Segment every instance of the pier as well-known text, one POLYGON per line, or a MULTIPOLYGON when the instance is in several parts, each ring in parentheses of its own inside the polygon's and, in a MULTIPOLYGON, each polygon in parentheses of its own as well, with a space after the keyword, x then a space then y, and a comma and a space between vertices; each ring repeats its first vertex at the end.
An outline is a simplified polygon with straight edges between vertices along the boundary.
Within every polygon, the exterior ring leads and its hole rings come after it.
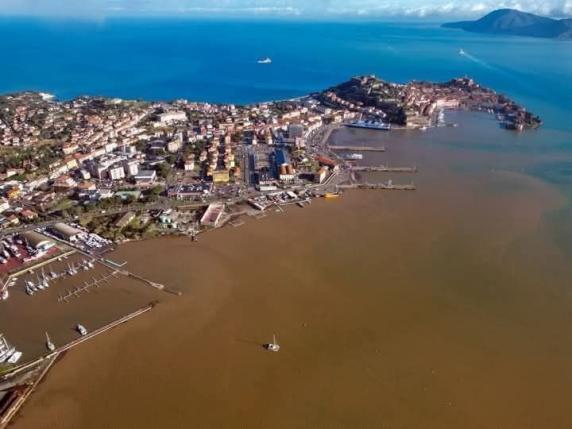
POLYGON ((92 283, 86 282, 84 284, 70 290, 68 289, 65 294, 58 297, 58 303, 68 303, 70 298, 75 297, 79 297, 82 292, 89 293, 89 289, 93 287, 99 288, 102 284, 109 284, 110 278, 114 278, 118 275, 118 271, 114 271, 110 274, 104 275, 99 279, 94 277, 92 283))
POLYGON ((353 166, 350 168, 352 172, 384 172, 405 173, 417 173, 418 171, 417 166, 411 167, 391 167, 382 165, 380 166, 353 166))
POLYGON ((118 263, 109 259, 101 259, 107 263, 112 265, 118 268, 121 268, 127 264, 127 262, 125 261, 121 263, 118 263))
POLYGON ((0 415, 0 429, 7 427, 29 397, 32 394, 61 354, 99 335, 146 313, 155 307, 158 302, 151 302, 150 304, 106 325, 78 338, 55 350, 47 355, 13 369, 0 377, 0 383, 7 383, 13 386, 10 390, 14 397, 0 415))
POLYGON ((364 183, 346 184, 338 185, 338 189, 367 189, 390 190, 413 191, 417 189, 413 183, 409 184, 405 184, 399 185, 394 184, 390 182, 374 184, 370 183, 364 183))
MULTIPOLYGON (((24 267, 17 271, 10 274, 10 278, 14 277, 18 277, 25 274, 35 271, 39 268, 44 267, 61 259, 66 259, 73 254, 77 253, 75 249, 73 249, 54 256, 47 259, 38 261, 38 263, 32 264, 24 267)), ((90 254, 86 256, 91 258, 90 254)))
POLYGON ((120 270, 118 273, 132 278, 140 281, 158 290, 162 291, 179 296, 181 296, 182 292, 166 288, 165 285, 149 280, 143 277, 128 271, 120 270))
POLYGON ((385 152, 385 147, 381 146, 382 147, 364 146, 346 146, 348 145, 340 146, 337 145, 333 146, 328 146, 329 149, 333 151, 342 151, 365 152, 385 152))

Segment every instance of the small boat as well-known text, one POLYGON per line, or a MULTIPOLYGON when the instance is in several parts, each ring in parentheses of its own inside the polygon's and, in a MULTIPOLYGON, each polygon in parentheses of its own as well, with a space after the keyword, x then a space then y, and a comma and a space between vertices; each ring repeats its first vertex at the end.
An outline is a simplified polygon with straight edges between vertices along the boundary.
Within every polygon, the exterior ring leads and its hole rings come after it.
POLYGON ((324 198, 328 199, 332 199, 340 197, 340 194, 338 193, 327 192, 324 194, 324 198))
POLYGON ((43 290, 45 289, 45 287, 44 283, 40 280, 39 276, 37 276, 37 281, 36 286, 38 289, 43 290))
POLYGON ((54 344, 51 340, 47 332, 46 333, 46 346, 50 352, 56 351, 55 350, 56 348, 54 344))
POLYGON ((11 347, 10 349, 6 351, 3 355, 0 356, 0 363, 3 363, 7 361, 16 351, 14 347, 11 347))
POLYGON ((22 356, 23 353, 18 351, 15 351, 9 358, 7 361, 9 364, 15 364, 19 361, 22 356))
POLYGON ((274 336, 273 334, 273 341, 270 343, 265 344, 264 346, 268 351, 277 352, 280 350, 280 345, 277 343, 275 334, 274 336))
POLYGON ((267 57, 263 58, 262 58, 257 61, 258 64, 271 64, 272 62, 271 58, 267 57))
POLYGON ((9 293, 8 289, 6 289, 2 291, 0 298, 0 300, 7 300, 9 297, 9 293))
POLYGON ((76 326, 76 330, 83 336, 87 335, 88 331, 87 330, 83 325, 79 324, 76 326))
POLYGON ((459 55, 463 55, 462 56, 466 55, 466 52, 462 49, 459 50, 459 55))
POLYGON ((70 264, 68 264, 68 268, 67 273, 69 276, 75 276, 73 275, 77 274, 77 270, 74 265, 73 262, 70 266, 70 264))

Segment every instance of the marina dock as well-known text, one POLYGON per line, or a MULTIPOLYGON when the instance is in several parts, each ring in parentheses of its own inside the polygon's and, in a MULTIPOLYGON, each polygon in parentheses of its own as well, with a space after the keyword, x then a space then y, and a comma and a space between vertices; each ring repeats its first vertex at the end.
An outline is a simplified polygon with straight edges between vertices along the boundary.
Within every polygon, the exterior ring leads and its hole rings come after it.
POLYGON ((75 297, 79 297, 81 293, 89 293, 89 289, 93 287, 97 287, 98 288, 103 285, 109 284, 111 278, 116 278, 119 272, 114 270, 111 274, 105 275, 100 278, 93 277, 92 283, 87 282, 72 289, 65 290, 65 294, 59 295, 58 300, 59 303, 68 303, 71 298, 75 297))
POLYGON ((0 377, 0 388, 4 384, 12 386, 9 393, 12 397, 0 416, 0 429, 7 427, 29 397, 35 390, 38 385, 46 375, 61 354, 99 335, 146 313, 155 307, 156 302, 151 302, 150 304, 104 326, 74 340, 55 350, 47 355, 13 369, 0 377))

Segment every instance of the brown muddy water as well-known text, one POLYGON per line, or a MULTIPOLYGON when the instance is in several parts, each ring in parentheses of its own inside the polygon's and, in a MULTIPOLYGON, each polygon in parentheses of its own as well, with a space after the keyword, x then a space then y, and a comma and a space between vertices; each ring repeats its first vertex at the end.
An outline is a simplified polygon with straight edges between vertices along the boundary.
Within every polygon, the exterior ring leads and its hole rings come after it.
MULTIPOLYGON (((569 400, 572 383, 572 269, 565 237, 569 228, 567 183, 545 174, 552 166, 572 159, 557 143, 563 136, 544 134, 519 136, 499 129, 487 117, 467 115, 453 118, 463 122, 461 128, 385 134, 344 130, 333 135, 334 142, 385 142, 387 153, 366 155, 365 163, 419 166, 417 176, 373 175, 368 180, 391 178, 397 183, 415 180, 417 192, 354 191, 336 200, 315 201, 309 208, 292 207, 284 213, 208 233, 196 244, 187 239, 164 239, 124 245, 111 258, 129 261, 130 269, 185 292, 181 297, 160 294, 161 305, 142 317, 72 350, 57 364, 23 410, 13 427, 17 429, 38 428, 338 427, 413 428, 572 428, 569 400), (283 350, 273 354, 260 347, 276 334, 283 350)), ((111 316, 150 298, 126 287, 126 291, 82 308, 87 317, 95 311, 111 316)), ((9 317, 24 332, 32 312, 55 311, 39 305, 9 317)))

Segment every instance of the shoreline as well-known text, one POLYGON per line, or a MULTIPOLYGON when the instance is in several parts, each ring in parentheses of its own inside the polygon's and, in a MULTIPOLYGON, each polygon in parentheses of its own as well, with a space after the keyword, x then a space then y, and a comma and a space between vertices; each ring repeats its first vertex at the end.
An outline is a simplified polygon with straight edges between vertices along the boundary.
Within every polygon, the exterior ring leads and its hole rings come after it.
MULTIPOLYGON (((294 329, 291 325, 288 330, 283 327, 280 333, 280 337, 283 338, 283 342, 290 344, 289 348, 295 347, 291 344, 294 340, 293 336, 303 336, 304 329, 300 332, 296 332, 296 334, 290 333, 288 331, 294 329)), ((219 230, 214 242, 218 243, 217 247, 227 241, 223 237, 227 236, 228 232, 220 231, 219 230)), ((133 250, 135 247, 140 249, 142 247, 152 248, 153 247, 152 243, 146 242, 148 243, 132 243, 128 246, 133 250)), ((169 241, 162 241, 163 245, 169 246, 176 243, 179 246, 184 243, 188 243, 184 240, 174 238, 175 242, 170 239, 166 239, 169 241)), ((290 223, 290 221, 286 221, 284 217, 281 221, 280 218, 282 217, 272 217, 275 219, 270 222, 273 225, 282 225, 286 223, 290 223)), ((312 319, 306 329, 316 329, 316 324, 319 324, 319 319, 317 320, 312 319)), ((120 335, 115 338, 114 342, 121 342, 123 338, 128 337, 128 334, 124 333, 120 333, 120 335)), ((330 211, 331 209, 325 205, 325 200, 321 205, 320 203, 321 209, 319 209, 322 213, 330 211)), ((297 324, 301 323, 306 320, 303 315, 299 317, 295 318, 297 324)), ((248 235, 251 232, 259 229, 257 225, 253 225, 251 224, 248 235)), ((389 346, 387 343, 384 347, 383 355, 387 355, 389 352, 389 346)), ((296 213, 297 215, 293 217, 300 219, 306 215, 304 214, 298 214, 298 211, 293 211, 292 214, 296 213)), ((359 196, 353 195, 355 196, 350 197, 352 201, 356 202, 360 200, 359 196)), ((196 354, 204 355, 193 348, 191 348, 193 355, 198 355, 196 354)), ((206 247, 210 249, 212 245, 213 245, 209 239, 206 247)), ((269 228, 274 230, 274 226, 266 226, 262 229, 268 230, 269 228)), ((287 364, 282 361, 276 366, 280 367, 287 364)), ((200 358, 197 356, 193 356, 192 360, 196 360, 200 358)), ((160 315, 164 316, 168 313, 162 311, 160 315)), ((245 233, 238 233, 241 237, 245 235, 245 233)), ((167 321, 162 319, 161 324, 165 323, 167 321)), ((266 364, 258 362, 257 365, 264 365, 266 364)), ((152 322, 148 321, 150 322, 145 322, 145 325, 148 325, 152 322)), ((252 348, 259 347, 256 345, 251 345, 252 348)), ((186 307, 186 304, 181 306, 182 307, 186 307)), ((174 301, 173 303, 177 307, 176 303, 174 301)), ((124 252, 126 249, 120 250, 124 252)), ((268 294, 268 291, 263 294, 268 294)), ((65 374, 69 371, 64 371, 65 374)), ((298 347, 296 348, 299 353, 298 347)), ((358 202, 358 208, 360 205, 358 202)), ((91 346, 90 349, 94 349, 91 346)), ((265 354, 260 356, 266 356, 265 354)), ((155 321, 156 323, 160 321, 155 321)), ((84 355, 86 353, 81 353, 84 355)), ((302 364, 303 368, 305 366, 302 364)), ((289 352, 292 353, 293 351, 289 352)))
MULTIPOLYGON (((347 186, 353 186, 371 189, 376 187, 380 189, 397 190, 415 190, 414 185, 393 185, 390 179, 386 184, 377 184, 362 183, 356 180, 351 173, 351 165, 347 163, 340 157, 332 151, 332 147, 328 146, 333 128, 328 127, 320 142, 316 144, 316 152, 319 154, 324 152, 338 158, 341 162, 342 168, 337 170, 335 169, 325 182, 321 184, 311 186, 312 197, 316 197, 321 194, 327 196, 331 193, 330 189, 335 189, 335 195, 339 195, 339 190, 343 189, 347 186)), ((231 223, 235 220, 231 214, 218 225, 215 224, 214 228, 209 228, 198 232, 198 234, 222 228, 229 225, 236 226, 231 223)), ((283 211, 281 205, 289 205, 298 203, 303 204, 300 196, 300 200, 289 202, 277 200, 265 207, 269 209, 276 207, 276 211, 283 211)), ((250 214, 240 212, 237 217, 247 216, 257 217, 252 210, 250 214)), ((317 133, 318 137, 324 129, 318 129, 317 133)), ((43 372, 41 378, 46 374, 43 372)), ((246 202, 243 199, 242 203, 246 202)), ((181 233, 177 231, 176 234, 181 233)))

